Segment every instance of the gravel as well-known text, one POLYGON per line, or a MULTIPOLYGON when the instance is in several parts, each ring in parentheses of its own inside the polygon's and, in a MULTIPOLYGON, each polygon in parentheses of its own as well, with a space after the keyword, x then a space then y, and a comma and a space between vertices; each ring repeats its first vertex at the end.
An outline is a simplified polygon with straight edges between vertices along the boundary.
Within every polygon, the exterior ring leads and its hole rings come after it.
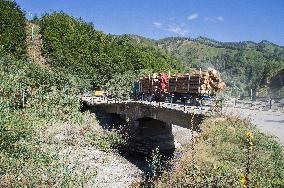
MULTIPOLYGON (((59 148, 59 154, 60 160, 66 164, 70 172, 83 178, 84 182, 83 187, 87 187, 112 188, 112 187, 119 188, 131 187, 131 185, 142 181, 143 176, 146 171, 145 157, 136 158, 134 157, 127 158, 127 159, 115 152, 110 151, 108 152, 102 151, 91 145, 89 139, 88 135, 93 134, 99 134, 103 129, 98 123, 92 115, 88 115, 82 124, 67 123, 50 123, 42 132, 42 137, 45 143, 52 147, 59 148)), ((172 130, 175 140, 175 144, 176 148, 181 148, 191 142, 192 135, 190 130, 173 124, 172 130)), ((194 136, 199 133, 194 132, 194 136)))
POLYGON ((65 149, 61 151, 60 156, 68 156, 68 159, 64 159, 69 161, 69 166, 75 170, 82 171, 83 169, 86 173, 95 174, 94 176, 88 178, 88 182, 84 184, 84 187, 89 187, 110 188, 114 187, 121 188, 129 187, 133 182, 140 181, 142 177, 143 173, 134 165, 126 160, 122 157, 115 153, 109 153, 98 150, 91 147, 76 147, 70 146, 65 149))
POLYGON ((85 121, 81 124, 67 123, 56 123, 50 124, 41 132, 43 141, 51 147, 58 149, 60 161, 66 165, 70 173, 83 178, 85 183, 84 183, 83 187, 91 187, 110 188, 114 187, 119 188, 129 187, 133 183, 141 181, 143 173, 140 169, 114 151, 100 151, 97 147, 90 144, 90 139, 88 135, 93 134, 100 134, 103 129, 98 123, 92 115, 86 117, 85 121))
POLYGON ((278 139, 279 143, 283 145, 284 147, 284 115, 283 111, 273 110, 275 111, 269 110, 264 111, 260 110, 255 110, 243 108, 226 107, 223 112, 227 114, 230 114, 237 115, 243 118, 247 118, 251 120, 251 122, 257 126, 262 132, 275 136, 277 140, 278 139))

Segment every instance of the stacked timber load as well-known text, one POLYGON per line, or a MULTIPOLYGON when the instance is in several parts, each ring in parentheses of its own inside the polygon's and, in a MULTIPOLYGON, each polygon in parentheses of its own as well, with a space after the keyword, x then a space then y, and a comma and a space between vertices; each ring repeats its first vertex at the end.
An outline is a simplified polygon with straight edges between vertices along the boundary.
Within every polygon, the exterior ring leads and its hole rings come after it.
POLYGON ((168 75, 163 73, 161 74, 155 74, 140 78, 139 83, 139 92, 148 93, 182 93, 203 94, 210 93, 211 89, 218 90, 223 90, 225 87, 225 83, 221 81, 220 77, 215 69, 210 69, 204 72, 201 71, 188 74, 180 74, 168 75))
POLYGON ((170 92, 187 93, 199 94, 202 93, 207 93, 210 88, 209 81, 209 73, 207 72, 201 72, 199 73, 188 74, 178 75, 172 75, 174 76, 169 79, 169 90, 170 92))
POLYGON ((211 87, 216 90, 224 90, 225 86, 226 86, 224 82, 221 82, 221 80, 219 76, 218 77, 218 72, 214 69, 213 68, 209 68, 208 70, 209 76, 209 82, 211 87))
POLYGON ((140 92, 148 93, 149 92, 164 92, 166 91, 166 87, 168 84, 167 85, 168 78, 166 74, 154 74, 152 75, 147 76, 149 77, 144 77, 140 78, 139 84, 140 90, 140 92))
POLYGON ((186 93, 199 94, 203 94, 208 93, 212 89, 219 90, 223 90, 225 87, 225 83, 221 81, 220 77, 215 69, 208 69, 210 70, 204 72, 198 71, 200 72, 194 72, 190 74, 176 74, 172 75, 169 79, 169 84, 168 88, 169 92, 186 93))

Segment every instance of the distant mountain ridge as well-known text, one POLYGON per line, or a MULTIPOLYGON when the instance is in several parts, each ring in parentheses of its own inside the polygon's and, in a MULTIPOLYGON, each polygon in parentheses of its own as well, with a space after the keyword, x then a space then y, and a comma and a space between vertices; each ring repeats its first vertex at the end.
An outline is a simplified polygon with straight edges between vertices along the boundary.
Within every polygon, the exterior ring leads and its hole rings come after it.
POLYGON ((158 44, 167 41, 172 41, 170 40, 179 41, 188 41, 197 42, 208 45, 208 46, 224 48, 223 47, 234 49, 238 49, 253 48, 261 47, 260 48, 265 45, 270 45, 275 47, 284 49, 284 47, 273 43, 267 40, 263 40, 260 42, 259 43, 251 41, 230 42, 223 42, 212 39, 205 37, 201 37, 201 36, 196 38, 178 37, 169 37, 157 40, 156 41, 158 44))
POLYGON ((206 44, 210 44, 216 47, 228 46, 232 45, 233 46, 237 45, 251 47, 255 47, 259 45, 272 45, 276 47, 283 48, 284 50, 284 46, 278 45, 274 43, 267 40, 263 40, 259 42, 249 41, 229 42, 231 41, 225 42, 224 42, 209 38, 201 36, 197 37, 198 38, 182 37, 167 37, 155 40, 156 39, 153 39, 137 35, 131 34, 126 34, 126 35, 138 40, 139 41, 149 41, 159 43, 163 41, 171 40, 175 40, 190 41, 198 42, 206 44))

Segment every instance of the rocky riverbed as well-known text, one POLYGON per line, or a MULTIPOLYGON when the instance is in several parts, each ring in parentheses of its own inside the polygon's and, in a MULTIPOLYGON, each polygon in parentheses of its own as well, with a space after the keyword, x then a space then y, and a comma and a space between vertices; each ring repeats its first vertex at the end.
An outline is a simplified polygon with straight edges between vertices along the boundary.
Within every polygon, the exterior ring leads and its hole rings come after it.
MULTIPOLYGON (((58 123, 50 124, 47 128, 42 131, 44 142, 53 148, 57 148, 60 160, 67 166, 67 170, 71 173, 80 175, 84 180, 84 187, 116 187, 120 188, 127 187, 134 183, 142 180, 143 176, 149 172, 149 168, 146 160, 146 156, 134 155, 130 153, 126 155, 119 154, 119 151, 114 150, 108 151, 104 151, 98 148, 97 146, 90 144, 90 137, 87 135, 94 134, 102 134, 103 129, 94 118, 91 114, 82 124, 76 124, 58 123)), ((188 129, 173 125, 172 129, 175 140, 175 146, 180 149, 191 141, 191 131, 188 129)))

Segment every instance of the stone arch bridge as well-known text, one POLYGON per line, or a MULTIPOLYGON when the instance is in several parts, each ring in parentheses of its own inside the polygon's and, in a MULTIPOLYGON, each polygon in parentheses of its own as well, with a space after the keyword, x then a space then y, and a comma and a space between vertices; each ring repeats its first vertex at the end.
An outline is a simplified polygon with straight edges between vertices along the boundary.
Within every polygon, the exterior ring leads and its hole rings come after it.
POLYGON ((174 138, 172 132, 172 125, 175 125, 190 129, 198 130, 198 126, 209 112, 209 108, 204 108, 192 106, 187 106, 183 104, 173 104, 161 102, 160 103, 143 101, 118 101, 92 97, 85 97, 81 99, 87 108, 93 108, 100 109, 109 114, 119 115, 122 118, 127 121, 128 126, 131 130, 133 139, 132 146, 136 151, 146 153, 159 146, 160 150, 165 151, 175 149, 174 138))

